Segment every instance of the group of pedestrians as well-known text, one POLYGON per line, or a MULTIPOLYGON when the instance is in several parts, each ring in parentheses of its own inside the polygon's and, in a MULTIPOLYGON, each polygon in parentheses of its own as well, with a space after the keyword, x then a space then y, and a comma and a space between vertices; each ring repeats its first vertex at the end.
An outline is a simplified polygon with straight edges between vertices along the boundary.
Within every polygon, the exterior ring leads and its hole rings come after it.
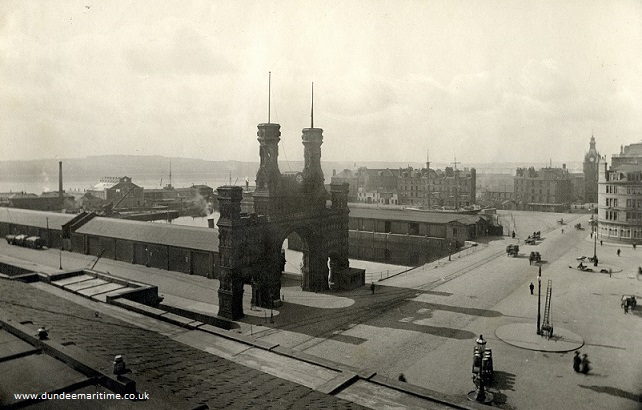
POLYGON ((575 354, 573 360, 573 368, 575 372, 579 373, 588 374, 590 367, 590 362, 587 357, 587 354, 583 354, 580 358, 580 352, 575 350, 575 354))

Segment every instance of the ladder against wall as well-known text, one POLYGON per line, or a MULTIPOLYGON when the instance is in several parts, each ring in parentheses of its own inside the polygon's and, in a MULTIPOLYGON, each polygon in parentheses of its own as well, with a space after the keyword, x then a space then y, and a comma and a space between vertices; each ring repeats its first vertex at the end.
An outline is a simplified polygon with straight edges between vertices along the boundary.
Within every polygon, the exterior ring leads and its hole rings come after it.
POLYGON ((552 279, 549 279, 548 282, 547 287, 545 304, 544 313, 543 324, 541 328, 541 334, 546 336, 550 339, 553 334, 553 327, 551 319, 551 310, 552 288, 552 279))

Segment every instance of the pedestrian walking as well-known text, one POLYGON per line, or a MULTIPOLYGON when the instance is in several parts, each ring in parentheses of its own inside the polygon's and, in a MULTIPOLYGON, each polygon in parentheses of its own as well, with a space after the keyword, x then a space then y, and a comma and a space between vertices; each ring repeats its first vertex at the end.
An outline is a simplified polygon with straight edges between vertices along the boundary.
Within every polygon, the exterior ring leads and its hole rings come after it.
POLYGON ((398 377, 398 380, 402 382, 407 382, 407 381, 403 373, 400 373, 398 377))
POLYGON ((621 250, 618 248, 616 252, 618 257, 620 256, 621 250))
POLYGON ((634 251, 635 249, 636 251, 636 245, 634 242, 632 246, 634 251))
POLYGON ((587 354, 583 354, 582 357, 580 365, 580 372, 587 375, 590 370, 590 362, 587 357, 587 354))
POLYGON ((575 351, 575 354, 573 360, 573 368, 575 372, 580 372, 581 359, 579 351, 575 351))
POLYGON ((530 294, 533 295, 534 289, 534 284, 531 282, 529 286, 530 290, 530 294))
POLYGON ((600 246, 602 246, 603 242, 604 241, 600 240, 600 246))
POLYGON ((374 295, 375 291, 375 284, 376 283, 372 282, 370 288, 373 295, 374 295))

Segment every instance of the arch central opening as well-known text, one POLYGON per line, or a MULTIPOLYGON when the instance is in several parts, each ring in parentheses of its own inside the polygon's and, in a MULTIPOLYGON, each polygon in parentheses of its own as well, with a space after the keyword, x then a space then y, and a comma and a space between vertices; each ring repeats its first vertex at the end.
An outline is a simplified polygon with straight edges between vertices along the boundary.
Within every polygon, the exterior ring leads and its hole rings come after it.
POLYGON ((298 279, 302 289, 306 291, 322 291, 328 289, 328 279, 329 272, 328 259, 328 255, 324 254, 322 248, 319 243, 319 239, 311 229, 304 228, 296 228, 288 232, 282 243, 283 254, 285 258, 284 267, 284 273, 289 274, 290 278, 298 279))
POLYGON ((283 242, 282 247, 285 253, 285 259, 284 274, 288 274, 302 282, 304 266, 309 266, 309 250, 307 240, 302 238, 295 230, 287 236, 283 242))

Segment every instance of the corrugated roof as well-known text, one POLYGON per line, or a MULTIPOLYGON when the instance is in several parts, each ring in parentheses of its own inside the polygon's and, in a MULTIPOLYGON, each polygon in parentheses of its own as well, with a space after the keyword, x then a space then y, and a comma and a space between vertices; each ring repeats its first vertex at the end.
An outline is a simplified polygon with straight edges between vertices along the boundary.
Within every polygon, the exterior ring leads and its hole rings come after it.
POLYGON ((100 217, 96 217, 75 231, 82 234, 124 239, 139 242, 167 245, 185 248, 217 252, 219 243, 217 229, 165 224, 100 217))
POLYGON ((430 212, 418 211, 387 209, 376 209, 350 208, 350 217, 377 219, 382 220, 431 223, 436 224, 445 224, 453 222, 458 222, 465 225, 476 224, 482 217, 478 215, 464 215, 449 213, 430 212))
POLYGON ((52 212, 38 211, 15 208, 0 207, 0 222, 43 228, 49 227, 51 229, 61 230, 62 226, 74 218, 77 214, 67 214, 52 212))

